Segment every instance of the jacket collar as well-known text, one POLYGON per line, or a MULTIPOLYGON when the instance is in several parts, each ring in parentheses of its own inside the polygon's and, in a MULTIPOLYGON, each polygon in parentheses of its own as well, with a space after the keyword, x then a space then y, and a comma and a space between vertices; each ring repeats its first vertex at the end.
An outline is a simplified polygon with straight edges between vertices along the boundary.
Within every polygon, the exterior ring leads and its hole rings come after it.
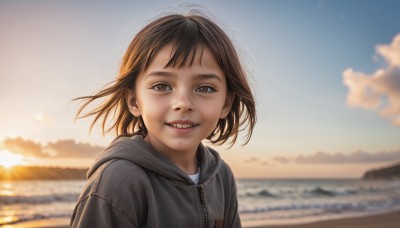
MULTIPOLYGON (((110 160, 117 159, 125 159, 143 168, 151 171, 174 181, 182 182, 186 184, 193 184, 193 183, 187 174, 178 168, 168 159, 156 151, 151 145, 144 141, 142 136, 138 135, 131 137, 120 137, 116 139, 101 153, 97 157, 87 174, 88 178, 95 173, 96 170, 103 164, 110 160)), ((201 166, 200 169, 200 184, 205 183, 218 172, 221 164, 221 161, 218 153, 212 149, 205 146, 201 143, 198 148, 197 152, 201 166)))

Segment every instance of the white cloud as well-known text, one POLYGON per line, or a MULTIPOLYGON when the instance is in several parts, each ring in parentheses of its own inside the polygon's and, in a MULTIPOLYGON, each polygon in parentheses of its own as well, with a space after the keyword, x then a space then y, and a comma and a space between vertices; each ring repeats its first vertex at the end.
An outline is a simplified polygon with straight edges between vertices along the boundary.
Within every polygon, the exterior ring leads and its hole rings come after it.
POLYGON ((35 121, 39 123, 51 123, 52 121, 51 117, 47 114, 43 112, 39 112, 37 113, 33 116, 35 121))
POLYGON ((377 45, 376 48, 377 53, 383 57, 391 66, 395 66, 399 67, 400 65, 400 34, 396 35, 398 36, 395 36, 391 44, 389 45, 377 45))
POLYGON ((359 107, 376 111, 383 117, 388 119, 395 125, 400 126, 400 33, 394 39, 392 43, 388 45, 377 45, 376 50, 377 54, 381 55, 388 64, 386 68, 379 69, 372 74, 368 74, 361 72, 357 72, 350 68, 345 70, 343 73, 343 82, 348 87, 349 91, 347 98, 347 105, 354 107, 359 107))

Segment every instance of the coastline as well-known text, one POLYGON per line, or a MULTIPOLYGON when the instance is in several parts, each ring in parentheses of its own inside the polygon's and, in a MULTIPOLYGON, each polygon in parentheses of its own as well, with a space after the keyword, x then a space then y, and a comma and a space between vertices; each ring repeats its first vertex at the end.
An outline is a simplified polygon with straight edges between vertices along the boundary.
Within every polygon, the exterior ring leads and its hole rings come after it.
MULTIPOLYGON (((321 221, 304 223, 300 224, 288 224, 284 222, 278 225, 262 225, 262 224, 255 226, 243 226, 246 228, 281 228, 285 227, 290 228, 316 228, 323 227, 327 228, 331 227, 352 228, 360 227, 367 228, 397 228, 400 223, 400 211, 394 211, 380 214, 376 214, 357 217, 341 218, 321 221)), ((56 219, 40 220, 26 222, 22 222, 17 224, 9 225, 4 225, 3 228, 23 228, 21 227, 30 228, 69 228, 69 218, 54 218, 56 219)))

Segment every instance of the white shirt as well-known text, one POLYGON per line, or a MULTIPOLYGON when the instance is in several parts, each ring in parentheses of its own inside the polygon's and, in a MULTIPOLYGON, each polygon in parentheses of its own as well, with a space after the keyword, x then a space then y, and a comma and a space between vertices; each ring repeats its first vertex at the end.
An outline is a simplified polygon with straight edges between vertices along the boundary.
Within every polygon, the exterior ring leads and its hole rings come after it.
POLYGON ((196 185, 199 183, 200 172, 200 168, 199 168, 197 173, 196 173, 192 175, 188 175, 196 185))

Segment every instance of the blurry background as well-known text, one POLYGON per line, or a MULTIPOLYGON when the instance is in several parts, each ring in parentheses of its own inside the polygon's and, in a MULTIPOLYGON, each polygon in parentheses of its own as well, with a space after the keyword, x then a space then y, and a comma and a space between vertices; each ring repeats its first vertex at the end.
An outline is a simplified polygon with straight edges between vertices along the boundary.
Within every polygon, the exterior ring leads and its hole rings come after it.
MULTIPOLYGON (((224 146, 217 148, 232 167, 238 177, 359 177, 366 169, 388 163, 400 158, 400 72, 400 18, 398 1, 310 1, 201 1, 200 5, 205 7, 229 34, 235 42, 250 74, 257 101, 258 122, 251 141, 246 147, 236 146, 228 151, 224 146)), ((116 76, 122 55, 135 34, 151 20, 165 12, 185 11, 179 1, 150 1, 146 2, 122 1, 117 3, 81 1, 1 1, 0 6, 0 105, 1 109, 0 130, 1 150, 22 155, 24 164, 87 167, 100 148, 106 146, 114 136, 103 137, 98 127, 88 135, 89 119, 73 121, 79 103, 70 100, 79 96, 93 94, 116 76)))
MULTIPOLYGON (((257 101, 258 121, 250 143, 243 147, 238 144, 229 150, 225 145, 216 148, 232 168, 237 178, 322 178, 326 180, 334 178, 360 178, 366 170, 394 164, 400 160, 400 22, 400 2, 395 0, 373 1, 338 0, 332 1, 305 0, 301 1, 201 1, 195 4, 205 7, 230 36, 238 47, 240 54, 249 73, 257 101)), ((150 21, 163 13, 186 11, 181 1, 120 1, 116 2, 106 1, 0 1, 0 165, 10 169, 13 165, 88 168, 95 156, 113 139, 112 135, 102 136, 99 127, 95 127, 91 135, 87 133, 91 119, 73 120, 79 103, 70 101, 75 97, 92 94, 114 79, 117 74, 122 55, 135 34, 150 21)), ((327 192, 326 183, 300 183, 295 190, 301 194, 314 191, 321 196, 349 191, 360 186, 353 181, 342 183, 345 187, 327 192), (312 186, 302 192, 300 186, 312 186)), ((238 186, 243 188, 243 198, 252 194, 275 195, 270 190, 266 192, 260 183, 248 193, 242 181, 238 186)), ((71 206, 84 182, 75 185, 76 194, 62 195, 71 206)), ((291 185, 278 186, 282 195, 291 185)), ((392 188, 393 182, 373 184, 392 188)), ((248 203, 250 211, 254 209, 255 200, 248 203)), ((2 200, 12 205, 13 199, 2 200)), ((368 185, 365 189, 375 189, 368 185)), ((59 217, 67 216, 60 212, 59 217)))

